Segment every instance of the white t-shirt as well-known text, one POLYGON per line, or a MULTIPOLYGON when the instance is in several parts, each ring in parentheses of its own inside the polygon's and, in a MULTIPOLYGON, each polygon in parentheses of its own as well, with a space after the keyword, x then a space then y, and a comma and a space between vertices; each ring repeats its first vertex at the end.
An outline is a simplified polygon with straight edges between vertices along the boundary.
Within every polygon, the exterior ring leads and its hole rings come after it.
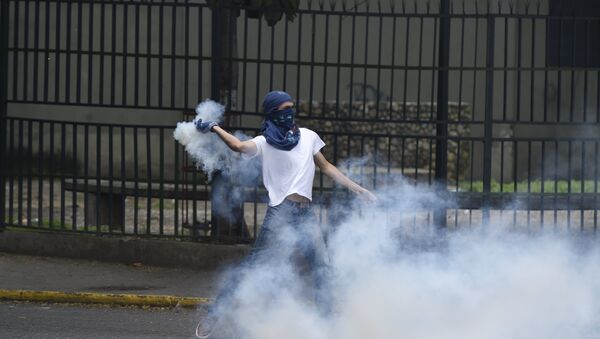
POLYGON ((292 149, 288 151, 278 149, 268 144, 265 137, 261 135, 251 139, 257 146, 257 153, 253 155, 245 155, 246 158, 251 158, 258 155, 262 155, 262 160, 263 182, 269 194, 269 206, 277 206, 288 196, 295 193, 305 197, 312 201, 312 189, 315 172, 315 165, 313 156, 318 153, 325 144, 318 134, 311 130, 306 128, 300 128, 300 139, 298 144, 292 149))

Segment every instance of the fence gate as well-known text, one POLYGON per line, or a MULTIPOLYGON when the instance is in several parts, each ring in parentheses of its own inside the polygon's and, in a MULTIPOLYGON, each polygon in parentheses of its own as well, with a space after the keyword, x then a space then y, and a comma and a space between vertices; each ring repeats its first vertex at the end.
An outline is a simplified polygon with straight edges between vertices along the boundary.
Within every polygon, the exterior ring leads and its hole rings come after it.
MULTIPOLYGON (((252 241, 266 211, 265 194, 259 182, 242 188, 235 179, 219 176, 209 185, 205 174, 196 170, 171 135, 176 122, 193 117, 193 109, 202 99, 211 98, 227 105, 225 124, 250 136, 256 135, 261 122, 261 97, 270 89, 286 89, 297 101, 300 124, 318 131, 327 144, 323 151, 327 158, 368 187, 377 189, 399 174, 412 184, 435 187, 448 203, 445 209, 414 211, 414 223, 453 228, 477 226, 499 221, 516 227, 597 229, 600 104, 599 46, 600 7, 588 1, 547 0, 527 3, 504 1, 301 1, 298 10, 285 11, 233 5, 227 0, 212 8, 202 0, 96 1, 76 0, 62 1, 10 0, 1 2, 0 149, 0 225, 66 232, 85 232, 214 241, 252 241), (238 197, 226 212, 232 218, 220 218, 214 194, 224 192, 238 197)), ((319 204, 321 221, 334 222, 338 216, 330 201, 349 196, 320 174, 315 180, 315 201, 319 204)))

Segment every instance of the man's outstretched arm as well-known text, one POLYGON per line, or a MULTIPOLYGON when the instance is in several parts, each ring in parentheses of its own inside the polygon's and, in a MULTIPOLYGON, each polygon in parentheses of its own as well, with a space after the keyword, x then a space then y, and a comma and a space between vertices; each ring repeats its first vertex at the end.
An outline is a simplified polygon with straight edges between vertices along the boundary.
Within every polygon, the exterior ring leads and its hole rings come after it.
POLYGON ((240 140, 217 125, 218 126, 213 126, 210 130, 218 135, 225 143, 230 149, 236 152, 243 153, 251 155, 256 154, 257 150, 257 146, 254 142, 249 140, 243 141, 240 140))
POLYGON ((345 175, 326 159, 321 152, 314 155, 315 164, 319 167, 322 172, 333 179, 333 180, 347 188, 351 191, 355 193, 362 199, 369 202, 375 202, 378 198, 369 191, 353 181, 345 175))

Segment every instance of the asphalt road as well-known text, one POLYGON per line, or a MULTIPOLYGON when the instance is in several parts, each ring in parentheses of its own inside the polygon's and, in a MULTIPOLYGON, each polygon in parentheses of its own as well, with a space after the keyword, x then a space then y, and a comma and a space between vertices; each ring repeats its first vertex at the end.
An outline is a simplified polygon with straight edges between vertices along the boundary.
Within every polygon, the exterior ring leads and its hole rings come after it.
POLYGON ((203 314, 202 310, 178 309, 143 309, 131 307, 117 307, 65 304, 44 304, 30 303, 0 302, 0 338, 147 338, 194 338, 194 332, 196 324, 203 314))

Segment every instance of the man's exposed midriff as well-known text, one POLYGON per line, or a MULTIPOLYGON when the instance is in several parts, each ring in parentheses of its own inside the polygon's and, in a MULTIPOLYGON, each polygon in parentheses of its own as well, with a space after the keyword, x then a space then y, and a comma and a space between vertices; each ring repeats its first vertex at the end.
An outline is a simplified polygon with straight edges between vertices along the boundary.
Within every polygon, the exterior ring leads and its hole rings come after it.
POLYGON ((309 203, 310 201, 311 200, 307 198, 296 193, 294 193, 289 195, 285 198, 288 200, 296 202, 300 202, 309 203))

